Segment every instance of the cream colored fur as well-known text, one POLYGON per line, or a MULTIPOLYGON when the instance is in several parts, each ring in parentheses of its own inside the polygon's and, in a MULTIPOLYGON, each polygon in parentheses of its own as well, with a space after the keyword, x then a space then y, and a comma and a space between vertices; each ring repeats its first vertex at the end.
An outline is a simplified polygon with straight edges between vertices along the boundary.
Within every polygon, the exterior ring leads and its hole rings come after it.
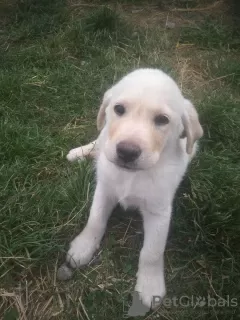
POLYGON ((159 69, 138 69, 125 77, 106 92, 98 116, 98 128, 102 130, 97 140, 85 146, 71 150, 67 157, 69 161, 80 160, 87 156, 92 156, 96 158, 96 166, 97 184, 88 221, 83 231, 72 241, 67 256, 67 261, 75 268, 88 263, 97 249, 104 234, 108 219, 115 205, 119 202, 124 208, 133 207, 138 208, 143 217, 144 231, 144 243, 140 255, 135 290, 139 292, 141 300, 146 306, 151 306, 153 296, 163 297, 166 293, 164 275, 164 253, 171 215, 173 198, 191 159, 195 153, 197 140, 202 136, 203 132, 195 109, 190 101, 185 99, 174 81, 159 69), (141 147, 142 154, 129 169, 118 166, 116 150, 116 146, 121 140, 133 142, 141 147), (157 126, 154 122, 154 118, 159 114, 165 114, 169 119, 169 124, 157 126), (119 116, 114 111, 115 104, 122 104, 126 109, 125 115, 119 116), (185 138, 181 138, 184 131, 185 138))

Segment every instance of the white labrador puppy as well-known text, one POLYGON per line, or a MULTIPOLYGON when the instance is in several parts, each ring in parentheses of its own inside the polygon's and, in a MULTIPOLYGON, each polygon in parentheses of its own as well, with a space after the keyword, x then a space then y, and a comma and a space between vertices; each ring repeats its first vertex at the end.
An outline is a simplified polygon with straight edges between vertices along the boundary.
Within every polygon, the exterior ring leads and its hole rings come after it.
POLYGON ((84 158, 89 155, 96 157, 97 184, 89 217, 86 227, 71 243, 67 256, 67 262, 74 268, 87 264, 92 258, 104 234, 109 216, 118 202, 125 208, 130 207, 137 207, 142 214, 144 226, 144 243, 140 254, 136 285, 135 289, 146 306, 151 306, 154 296, 163 297, 165 293, 164 268, 164 251, 168 233, 174 195, 192 157, 196 150, 196 141, 204 134, 198 119, 197 113, 191 102, 183 97, 176 83, 162 71, 155 69, 138 69, 123 78, 105 93, 98 115, 97 124, 100 134, 97 140, 85 146, 71 150, 66 158, 71 161, 84 158))

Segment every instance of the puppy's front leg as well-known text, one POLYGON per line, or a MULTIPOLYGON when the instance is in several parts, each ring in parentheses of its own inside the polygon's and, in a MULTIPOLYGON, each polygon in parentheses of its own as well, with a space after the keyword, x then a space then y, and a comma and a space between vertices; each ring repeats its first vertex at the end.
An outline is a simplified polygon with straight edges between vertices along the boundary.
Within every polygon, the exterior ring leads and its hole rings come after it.
POLYGON ((84 229, 71 243, 70 248, 67 254, 67 261, 73 268, 77 268, 90 262, 95 252, 99 247, 100 243, 105 231, 108 219, 116 203, 113 197, 109 196, 101 182, 98 182, 95 192, 89 218, 87 224, 84 229))
POLYGON ((144 243, 140 255, 137 277, 137 281, 135 289, 139 294, 139 296, 143 304, 149 307, 156 307, 156 302, 160 300, 164 297, 166 290, 165 291, 164 268, 164 253, 168 232, 171 213, 171 208, 159 211, 155 214, 151 212, 143 212, 144 228, 144 243))

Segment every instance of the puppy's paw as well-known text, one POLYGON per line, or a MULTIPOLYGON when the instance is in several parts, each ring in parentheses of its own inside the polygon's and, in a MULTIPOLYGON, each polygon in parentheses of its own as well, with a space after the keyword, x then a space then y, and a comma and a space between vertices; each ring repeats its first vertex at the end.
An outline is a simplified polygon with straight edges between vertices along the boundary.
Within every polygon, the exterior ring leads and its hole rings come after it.
POLYGON ((78 148, 71 149, 67 155, 67 160, 71 162, 78 160, 82 160, 85 159, 84 151, 82 147, 78 147, 78 148))
POLYGON ((164 275, 162 271, 158 269, 153 268, 146 268, 143 273, 143 271, 138 273, 137 282, 135 287, 135 291, 137 291, 140 299, 144 305, 150 308, 157 308, 160 304, 166 293, 164 277, 164 275))
POLYGON ((66 263, 65 263, 63 264, 59 267, 59 268, 57 272, 57 279, 63 281, 71 279, 73 274, 73 270, 66 265, 66 263))
POLYGON ((94 235, 90 235, 83 231, 79 236, 78 236, 71 242, 69 251, 68 251, 66 259, 72 268, 78 268, 89 263, 91 260, 95 252, 99 247, 99 243, 95 242, 95 237, 94 235))

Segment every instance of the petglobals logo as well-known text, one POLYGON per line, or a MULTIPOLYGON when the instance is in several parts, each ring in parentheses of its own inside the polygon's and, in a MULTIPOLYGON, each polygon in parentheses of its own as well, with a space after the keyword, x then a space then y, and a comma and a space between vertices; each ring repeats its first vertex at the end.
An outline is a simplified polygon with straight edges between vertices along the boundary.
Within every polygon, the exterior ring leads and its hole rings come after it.
MULTIPOLYGON (((216 308, 234 308, 238 307, 238 302, 237 298, 233 298, 228 295, 224 297, 211 297, 210 295, 206 296, 188 296, 184 295, 184 296, 177 297, 175 296, 162 298, 158 296, 153 296, 152 303, 152 308, 156 308, 160 306, 160 305, 166 308, 216 308)), ((149 310, 150 312, 150 307, 145 306, 142 302, 137 292, 132 293, 132 301, 131 305, 124 305, 123 308, 124 318, 140 316, 145 316, 149 310)))
MULTIPOLYGON (((205 297, 203 296, 192 296, 170 297, 165 297, 162 301, 162 305, 167 308, 174 307, 180 307, 184 308, 191 307, 195 308, 200 307, 233 307, 233 308, 238 306, 238 302, 237 298, 231 298, 228 294, 225 298, 221 297, 212 297, 209 295, 205 297)), ((155 306, 159 305, 160 299, 161 298, 156 296, 154 297, 153 298, 153 306, 155 306)))

